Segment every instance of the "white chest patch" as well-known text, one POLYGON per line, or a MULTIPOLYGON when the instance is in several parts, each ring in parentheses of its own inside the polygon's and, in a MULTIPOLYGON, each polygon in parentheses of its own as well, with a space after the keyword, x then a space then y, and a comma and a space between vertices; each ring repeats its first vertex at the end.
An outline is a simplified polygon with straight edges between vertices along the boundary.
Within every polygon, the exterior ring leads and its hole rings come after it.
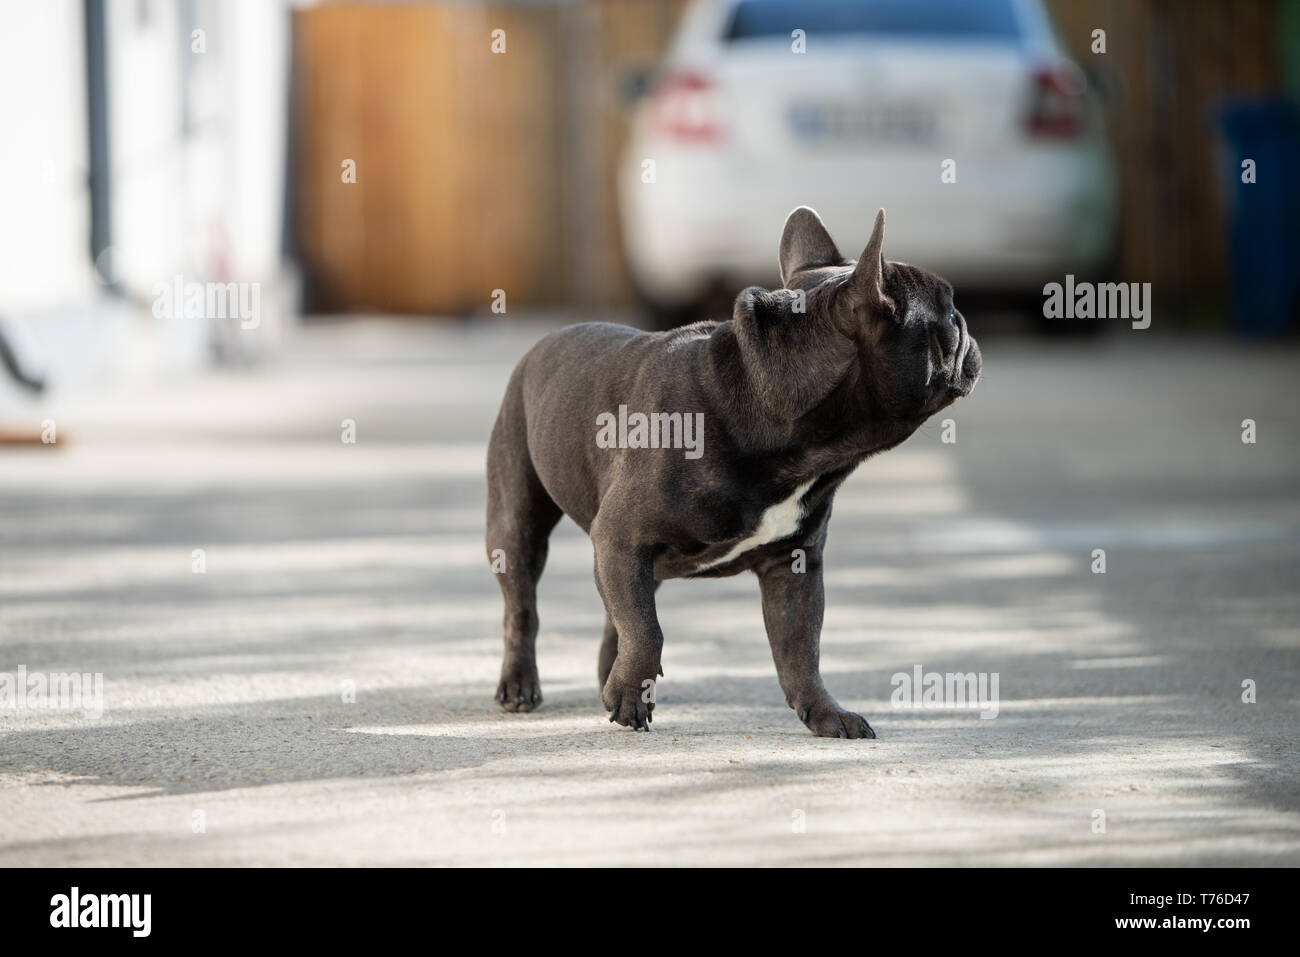
POLYGON ((804 516, 801 499, 815 482, 814 478, 796 488, 788 498, 767 508, 763 513, 754 532, 736 544, 724 556, 696 567, 697 572, 723 564, 754 548, 794 534, 798 529, 804 516))

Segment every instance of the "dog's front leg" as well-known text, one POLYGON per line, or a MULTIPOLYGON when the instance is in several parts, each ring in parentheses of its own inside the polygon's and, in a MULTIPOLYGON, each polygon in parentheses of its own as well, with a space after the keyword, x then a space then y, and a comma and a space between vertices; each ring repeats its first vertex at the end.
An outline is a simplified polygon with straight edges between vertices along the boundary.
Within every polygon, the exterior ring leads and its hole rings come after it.
POLYGON ((602 702, 610 714, 610 720, 637 730, 648 730, 654 705, 655 680, 662 674, 661 661, 663 638, 657 618, 654 594, 653 561, 649 551, 619 541, 617 537, 602 534, 593 526, 592 537, 595 554, 595 578, 607 613, 617 632, 617 655, 602 690, 602 702))
POLYGON ((787 557, 776 557, 756 569, 760 582, 764 620, 781 687, 789 705, 807 727, 819 736, 850 738, 872 738, 876 736, 865 718, 840 707, 824 686, 819 669, 819 649, 824 610, 824 594, 821 546, 808 546, 799 567, 787 557))

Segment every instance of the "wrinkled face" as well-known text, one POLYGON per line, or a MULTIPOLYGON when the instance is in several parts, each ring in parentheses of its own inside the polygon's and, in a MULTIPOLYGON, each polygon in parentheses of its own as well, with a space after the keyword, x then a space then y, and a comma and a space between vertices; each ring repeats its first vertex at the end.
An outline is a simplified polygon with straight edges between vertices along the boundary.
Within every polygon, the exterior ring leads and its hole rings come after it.
POLYGON ((982 361, 978 344, 968 331, 965 319, 954 303, 952 286, 938 276, 907 264, 885 263, 882 289, 894 304, 894 315, 865 320, 873 325, 868 338, 874 345, 873 369, 886 385, 886 400, 892 395, 899 415, 930 416, 971 392, 981 373, 982 361))
POLYGON ((878 214, 871 239, 858 261, 843 260, 817 214, 803 206, 791 213, 781 242, 780 261, 785 288, 805 290, 809 303, 831 311, 839 328, 858 343, 865 383, 876 402, 895 418, 921 421, 970 393, 981 373, 981 353, 953 299, 952 286, 937 275, 907 264, 887 261, 883 256, 884 210, 878 214))

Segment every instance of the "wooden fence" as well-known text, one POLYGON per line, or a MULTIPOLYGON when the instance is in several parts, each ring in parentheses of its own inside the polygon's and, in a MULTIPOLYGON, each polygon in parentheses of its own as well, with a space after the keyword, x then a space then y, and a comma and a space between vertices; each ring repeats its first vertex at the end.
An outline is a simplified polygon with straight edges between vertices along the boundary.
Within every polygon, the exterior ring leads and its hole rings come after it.
POLYGON ((1227 96, 1257 94, 1282 87, 1282 51, 1275 32, 1280 17, 1279 0, 1046 0, 1063 40, 1081 65, 1101 68, 1113 78, 1115 88, 1105 111, 1121 177, 1122 265, 1127 280, 1152 282, 1184 299, 1213 297, 1220 293, 1225 277, 1225 216, 1214 111, 1227 96), (1093 29, 1106 29, 1106 54, 1096 55, 1091 52, 1093 29))
MULTIPOLYGON (((683 0, 590 0, 572 3, 324 4, 294 11, 295 91, 294 232, 314 309, 456 314, 488 308, 494 289, 505 289, 509 306, 616 306, 631 296, 622 265, 614 178, 630 111, 619 89, 628 72, 655 64, 670 39, 683 0), (504 30, 505 55, 492 52, 494 30, 504 30), (345 160, 355 161, 356 183, 343 182, 345 160)), ((1063 38, 1081 64, 1108 72, 1116 83, 1107 115, 1122 173, 1124 272, 1189 296, 1218 292, 1224 275, 1224 237, 1212 110, 1223 96, 1280 88, 1279 0, 1047 0, 1063 38), (1107 32, 1107 54, 1091 54, 1091 33, 1099 27, 1107 32)))

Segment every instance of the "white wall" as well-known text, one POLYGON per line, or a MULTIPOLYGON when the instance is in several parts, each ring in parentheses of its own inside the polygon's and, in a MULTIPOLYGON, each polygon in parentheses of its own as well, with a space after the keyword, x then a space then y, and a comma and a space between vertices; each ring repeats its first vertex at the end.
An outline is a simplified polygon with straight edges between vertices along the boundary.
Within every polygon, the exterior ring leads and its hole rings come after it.
POLYGON ((111 0, 108 7, 110 134, 114 166, 113 223, 116 277, 130 292, 147 296, 154 285, 182 272, 188 278, 254 282, 273 280, 279 265, 289 46, 287 7, 273 0, 198 0, 192 24, 183 23, 180 5, 172 0, 151 0, 143 20, 137 0, 111 0), (189 69, 194 89, 188 135, 182 124, 182 74, 189 69), (196 52, 192 30, 203 30, 203 52, 196 52))
POLYGON ((82 4, 76 0, 16 0, 0 5, 0 313, 82 300, 94 295, 96 287, 89 261, 89 201, 82 4))
POLYGON ((92 266, 83 6, 81 0, 3 0, 0 4, 0 326, 31 370, 45 370, 60 390, 145 376, 184 374, 211 361, 216 343, 226 357, 261 354, 277 343, 286 299, 280 260, 290 48, 288 2, 281 0, 108 0, 105 4, 112 247, 92 266), (236 321, 153 316, 150 308, 156 288, 181 275, 186 282, 259 283, 262 324, 256 335, 240 330, 236 321), (125 294, 125 301, 108 297, 100 273, 107 273, 125 294), (183 80, 188 71, 192 92, 187 125, 183 80), (202 52, 196 51, 191 29, 204 30, 202 52))
MULTIPOLYGON (((197 0, 193 26, 205 31, 206 51, 194 53, 178 0, 109 0, 106 10, 111 189, 112 255, 101 261, 130 296, 147 300, 154 285, 179 273, 196 280, 273 281, 279 269, 290 43, 287 4, 278 0, 197 0), (194 92, 189 135, 182 123, 182 69, 190 67, 194 92)), ((97 287, 89 260, 89 202, 83 18, 80 0, 7 0, 0 8, 0 310, 37 308, 95 297, 97 287)))

